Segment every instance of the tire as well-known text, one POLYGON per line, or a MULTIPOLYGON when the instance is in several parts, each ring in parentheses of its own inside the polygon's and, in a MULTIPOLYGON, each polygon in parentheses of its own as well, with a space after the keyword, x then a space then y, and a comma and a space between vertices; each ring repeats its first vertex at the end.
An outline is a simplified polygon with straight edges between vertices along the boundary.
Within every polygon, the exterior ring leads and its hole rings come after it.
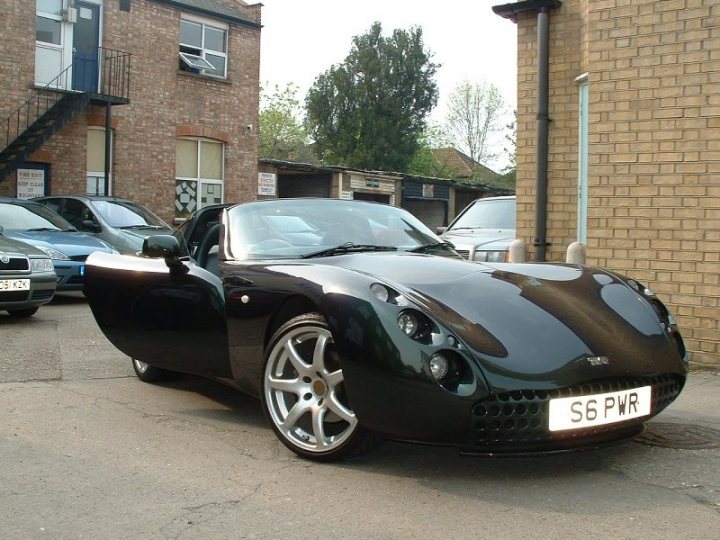
POLYGON ((136 375, 141 381, 149 383, 163 381, 172 379, 176 374, 171 371, 156 367, 136 359, 131 359, 132 365, 136 375))
POLYGON ((375 445, 376 435, 361 426, 350 406, 343 384, 344 380, 333 338, 325 321, 319 314, 312 313, 295 317, 280 327, 271 340, 267 351, 261 394, 263 409, 280 441, 293 452, 304 458, 317 461, 334 461, 369 451, 375 445))
POLYGON ((9 315, 14 318, 27 318, 32 316, 38 311, 38 307, 33 307, 31 308, 15 310, 8 310, 9 315))

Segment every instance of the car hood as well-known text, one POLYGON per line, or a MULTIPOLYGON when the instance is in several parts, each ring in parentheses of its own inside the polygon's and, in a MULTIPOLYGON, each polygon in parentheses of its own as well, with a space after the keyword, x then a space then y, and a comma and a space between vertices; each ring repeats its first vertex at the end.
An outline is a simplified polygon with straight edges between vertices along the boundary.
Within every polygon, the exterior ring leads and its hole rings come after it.
POLYGON ((652 306, 618 277, 602 269, 556 264, 504 264, 488 265, 447 258, 417 255, 379 254, 372 256, 338 256, 333 264, 366 274, 397 288, 419 307, 462 340, 479 362, 491 387, 497 392, 528 388, 540 389, 571 385, 583 381, 629 375, 652 375, 671 372, 685 373, 685 366, 673 340, 666 334, 652 306), (594 365, 587 358, 606 357, 608 364, 594 365))
POLYGON ((112 248, 103 241, 82 233, 75 232, 53 231, 7 231, 6 229, 5 234, 23 242, 25 242, 37 247, 47 247, 55 249, 70 257, 77 257, 86 256, 95 251, 113 252, 112 248))
POLYGON ((485 250, 489 249, 506 250, 511 242, 515 239, 515 229, 481 229, 462 229, 457 231, 451 230, 442 234, 441 238, 454 244, 458 249, 468 249, 472 247, 481 248, 485 250))
POLYGON ((11 253, 17 253, 32 257, 48 257, 45 253, 29 244, 25 243, 3 235, 0 235, 0 252, 11 253))

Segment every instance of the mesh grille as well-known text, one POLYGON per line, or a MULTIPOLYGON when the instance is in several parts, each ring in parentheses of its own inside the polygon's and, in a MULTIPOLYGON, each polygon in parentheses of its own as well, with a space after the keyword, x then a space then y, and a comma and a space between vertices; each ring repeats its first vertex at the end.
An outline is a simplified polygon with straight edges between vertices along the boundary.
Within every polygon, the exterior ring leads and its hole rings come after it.
POLYGON ((34 300, 40 300, 50 298, 52 297, 54 293, 54 289, 47 289, 43 290, 37 290, 33 291, 32 298, 34 300))
POLYGON ((16 291, 8 292, 2 291, 4 292, 0 292, 0 302, 6 303, 7 302, 23 302, 27 300, 29 295, 29 291, 16 291))
POLYGON ((17 271, 25 271, 29 270, 30 266, 28 258, 24 257, 10 256, 7 263, 0 260, 0 273, 6 272, 17 271))
POLYGON ((467 250, 462 250, 456 249, 455 251, 465 259, 468 259, 469 257, 469 251, 467 250))
POLYGON ((569 431, 553 432, 548 431, 548 421, 549 401, 554 398, 571 397, 625 390, 646 386, 652 386, 651 416, 657 414, 671 403, 678 395, 684 384, 684 377, 678 376, 665 375, 656 377, 635 377, 615 379, 582 384, 555 390, 516 391, 492 396, 475 404, 472 410, 472 429, 473 437, 479 446, 514 443, 535 443, 587 437, 643 423, 647 417, 610 424, 569 431))

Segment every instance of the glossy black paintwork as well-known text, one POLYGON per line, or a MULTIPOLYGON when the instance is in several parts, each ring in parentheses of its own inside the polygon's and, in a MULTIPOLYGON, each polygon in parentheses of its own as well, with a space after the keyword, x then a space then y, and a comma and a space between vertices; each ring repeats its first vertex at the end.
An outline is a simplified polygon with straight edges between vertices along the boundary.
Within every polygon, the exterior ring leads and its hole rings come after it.
POLYGON ((673 339, 648 301, 619 277, 599 269, 559 265, 480 265, 455 258, 406 253, 375 252, 302 260, 246 261, 220 261, 220 279, 186 259, 180 263, 187 271, 178 271, 177 261, 99 254, 88 259, 86 292, 97 321, 110 340, 127 355, 158 366, 232 380, 237 387, 257 397, 260 393, 265 347, 275 330, 290 317, 315 310, 325 316, 341 355, 346 387, 353 408, 362 425, 400 439, 466 444, 472 404, 491 394, 515 390, 561 388, 588 381, 631 375, 686 374, 686 367, 673 339), (457 354, 466 361, 474 380, 463 392, 453 392, 439 386, 430 375, 428 363, 433 353, 445 350, 457 354), (438 331, 433 343, 421 344, 405 336, 396 325, 399 312, 412 307, 428 316, 438 331), (405 306, 379 301, 369 290, 374 282, 383 283, 409 300, 405 306), (609 363, 594 367, 586 358, 594 356, 608 357, 609 363))

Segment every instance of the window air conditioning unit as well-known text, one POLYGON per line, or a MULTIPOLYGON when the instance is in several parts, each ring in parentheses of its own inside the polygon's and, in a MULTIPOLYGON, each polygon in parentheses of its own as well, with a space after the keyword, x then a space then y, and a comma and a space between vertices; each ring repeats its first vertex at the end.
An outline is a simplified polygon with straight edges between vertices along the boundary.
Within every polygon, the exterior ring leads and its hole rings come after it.
POLYGON ((78 14, 77 9, 72 7, 68 7, 63 10, 63 21, 72 23, 76 23, 78 14))

